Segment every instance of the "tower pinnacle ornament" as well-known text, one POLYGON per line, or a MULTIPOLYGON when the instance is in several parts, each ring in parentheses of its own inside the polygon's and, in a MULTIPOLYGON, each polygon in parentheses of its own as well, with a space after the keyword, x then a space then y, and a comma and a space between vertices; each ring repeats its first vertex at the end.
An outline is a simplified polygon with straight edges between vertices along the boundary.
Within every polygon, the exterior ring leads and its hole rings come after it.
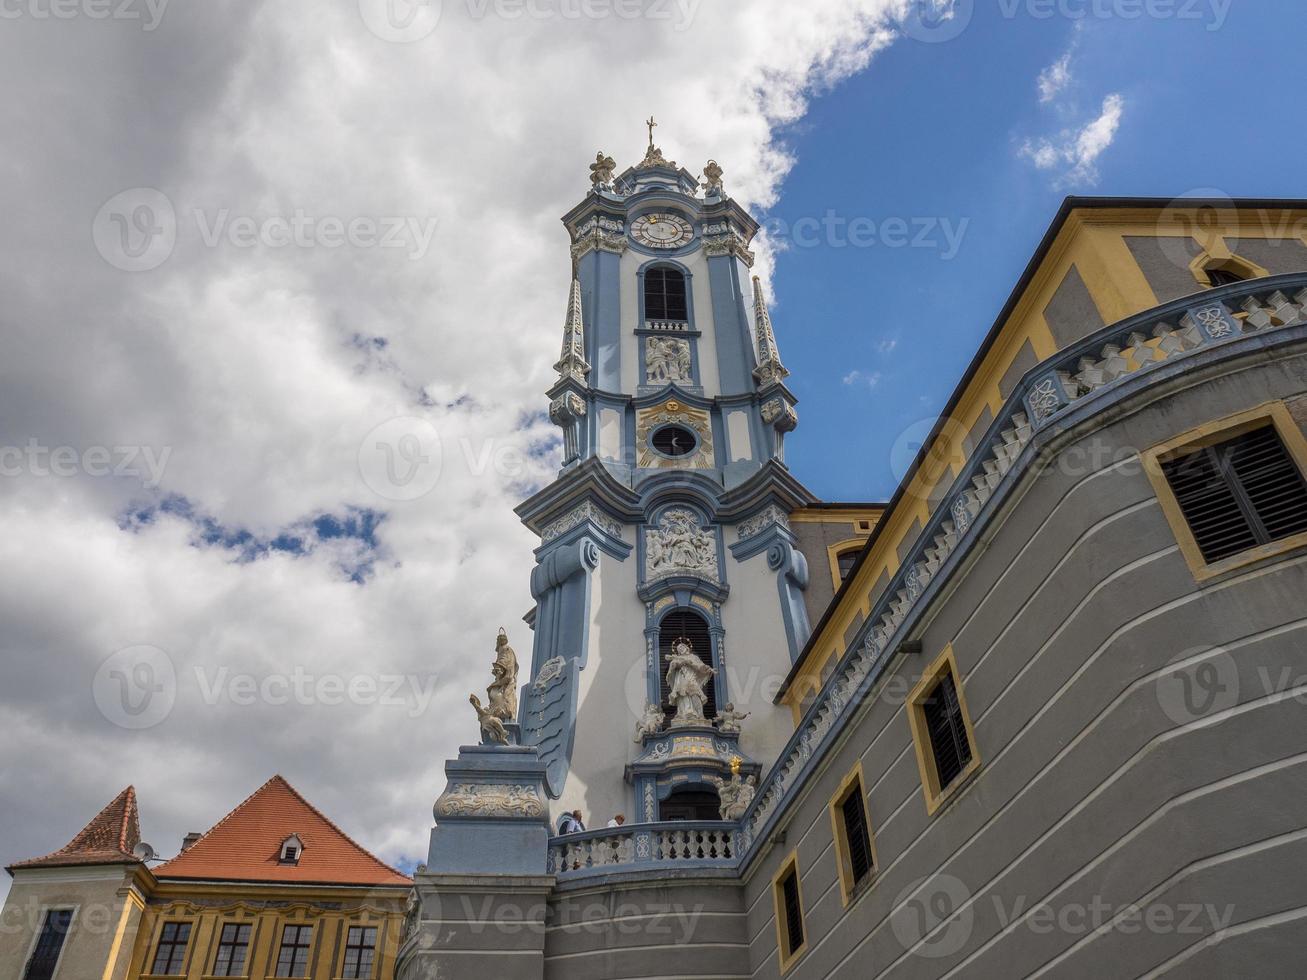
POLYGON ((555 366, 561 381, 574 380, 582 384, 586 383, 591 368, 584 356, 584 329, 581 299, 581 286, 579 278, 573 277, 564 328, 564 334, 560 359, 555 366))
POLYGON ((675 162, 667 160, 662 153, 661 149, 654 144, 653 129, 659 125, 652 116, 644 122, 649 131, 648 144, 646 155, 639 166, 643 168, 658 166, 676 168, 675 162))
POLYGON ((753 276, 755 325, 759 362, 753 373, 760 389, 781 383, 790 373, 782 364, 759 277, 753 276))

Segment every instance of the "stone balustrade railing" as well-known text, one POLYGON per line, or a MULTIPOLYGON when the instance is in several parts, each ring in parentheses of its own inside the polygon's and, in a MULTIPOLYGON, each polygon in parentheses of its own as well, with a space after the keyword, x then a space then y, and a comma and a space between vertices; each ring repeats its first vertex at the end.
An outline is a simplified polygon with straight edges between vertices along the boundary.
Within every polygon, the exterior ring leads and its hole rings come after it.
POLYGON ((965 466, 887 587, 875 602, 868 618, 809 708, 794 735, 762 781, 752 806, 742 819, 738 845, 744 857, 767 834, 783 801, 806 781, 816 757, 825 752, 842 717, 866 697, 878 673, 931 600, 943 578, 997 508, 995 502, 1015 480, 1021 458, 1036 435, 1055 425, 1078 406, 1101 396, 1130 379, 1161 368, 1196 351, 1307 322, 1307 273, 1296 273, 1223 286, 1160 306, 1102 329, 1029 370, 970 455, 965 466))
POLYGON ((730 822, 672 822, 630 825, 556 837, 549 842, 547 870, 563 879, 615 872, 664 870, 681 867, 735 867, 738 862, 737 846, 738 826, 730 822))
POLYGON ((665 332, 685 332, 689 330, 689 325, 688 321, 680 320, 646 320, 644 325, 646 330, 665 332))

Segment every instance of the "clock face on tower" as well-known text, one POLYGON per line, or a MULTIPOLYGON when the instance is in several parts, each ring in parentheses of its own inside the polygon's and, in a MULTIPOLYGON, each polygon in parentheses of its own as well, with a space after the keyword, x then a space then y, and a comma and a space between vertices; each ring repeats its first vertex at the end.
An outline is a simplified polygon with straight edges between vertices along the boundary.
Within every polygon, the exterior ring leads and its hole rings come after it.
POLYGON ((662 249, 676 249, 687 245, 693 238, 693 229, 689 222, 679 215, 668 213, 649 213, 636 218, 630 225, 631 236, 638 242, 647 247, 662 249))

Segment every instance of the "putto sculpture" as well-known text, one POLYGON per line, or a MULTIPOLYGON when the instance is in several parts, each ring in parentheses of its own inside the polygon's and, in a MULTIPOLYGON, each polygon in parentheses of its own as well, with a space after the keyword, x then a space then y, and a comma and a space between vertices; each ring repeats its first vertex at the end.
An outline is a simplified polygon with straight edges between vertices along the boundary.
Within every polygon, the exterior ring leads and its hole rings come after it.
POLYGON ((638 743, 642 742, 645 736, 659 734, 665 721, 665 714, 662 708, 652 703, 647 703, 643 714, 637 722, 634 741, 638 743))
POLYGON ((492 666, 492 672, 494 679, 487 689, 489 710, 495 717, 505 721, 511 721, 517 716, 517 688, 518 664, 515 652, 510 645, 505 629, 501 627, 496 640, 496 658, 492 666))
POLYGON ((669 700, 677 711, 671 722, 672 728, 708 724, 703 711, 706 703, 705 685, 718 671, 696 656, 690 641, 683 636, 673 641, 666 677, 669 689, 669 700))
POLYGON ((741 730, 741 723, 751 714, 747 712, 738 712, 733 702, 728 702, 723 710, 719 711, 716 721, 720 731, 729 734, 739 734, 741 730))

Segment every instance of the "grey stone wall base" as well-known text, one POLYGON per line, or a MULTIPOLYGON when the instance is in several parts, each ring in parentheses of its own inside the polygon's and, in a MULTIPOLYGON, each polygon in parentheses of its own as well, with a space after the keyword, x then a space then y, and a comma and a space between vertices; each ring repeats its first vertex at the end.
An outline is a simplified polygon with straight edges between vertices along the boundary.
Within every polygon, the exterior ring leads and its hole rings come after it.
POLYGON ((548 876, 518 875, 427 874, 416 875, 415 890, 419 907, 410 933, 401 951, 396 971, 396 980, 450 980, 454 978, 477 978, 483 980, 540 980, 544 972, 544 950, 548 897, 555 879, 548 876))

